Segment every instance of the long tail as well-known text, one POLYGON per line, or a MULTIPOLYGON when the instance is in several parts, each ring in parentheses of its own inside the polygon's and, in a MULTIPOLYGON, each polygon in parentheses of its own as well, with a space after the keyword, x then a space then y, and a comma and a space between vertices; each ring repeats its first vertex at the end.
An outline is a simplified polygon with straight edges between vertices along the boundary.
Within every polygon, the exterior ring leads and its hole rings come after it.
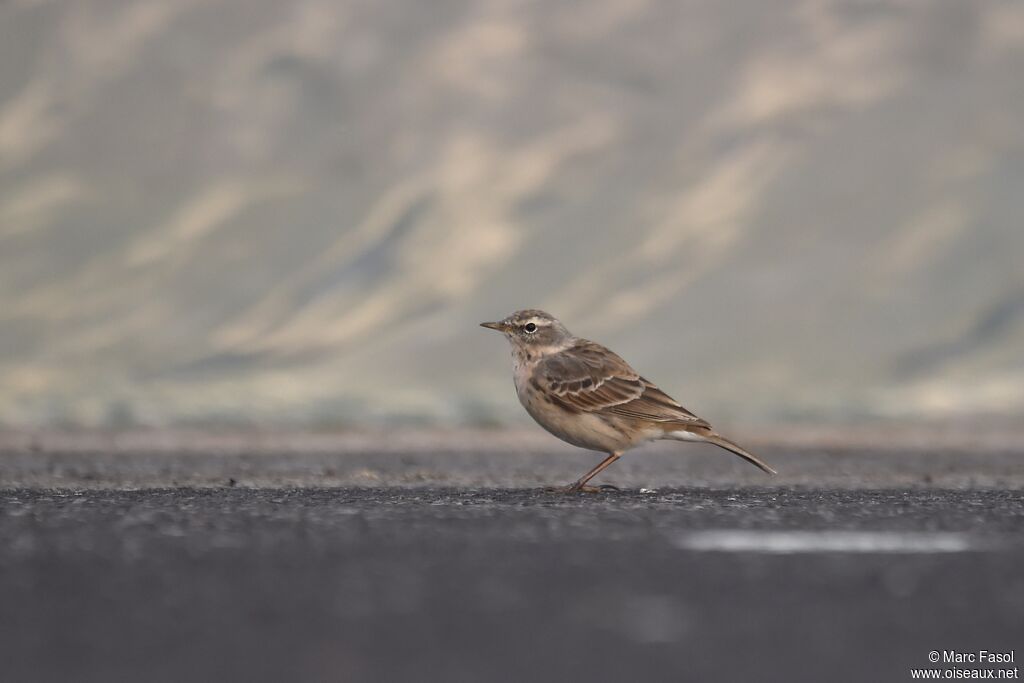
POLYGON ((707 441, 739 456, 769 474, 774 475, 778 473, 775 470, 760 459, 728 439, 716 433, 713 432, 703 436, 707 441))
POLYGON ((706 441, 731 452, 739 456, 769 474, 773 475, 778 474, 772 467, 737 444, 710 429, 690 427, 686 430, 681 430, 667 434, 668 438, 687 441, 706 441))

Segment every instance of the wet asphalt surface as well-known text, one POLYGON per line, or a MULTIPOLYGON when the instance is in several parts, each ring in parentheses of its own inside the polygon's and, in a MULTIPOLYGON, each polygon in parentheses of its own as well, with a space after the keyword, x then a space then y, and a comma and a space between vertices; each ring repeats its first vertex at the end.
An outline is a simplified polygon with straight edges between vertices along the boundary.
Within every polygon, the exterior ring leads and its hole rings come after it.
POLYGON ((658 488, 566 496, 527 489, 441 487, 155 488, 0 488, 0 665, 3 681, 717 681, 906 681, 932 650, 1011 650, 1024 657, 1024 493, 1018 488, 853 487, 784 486, 658 488), (749 545, 718 547, 723 536, 749 545), (851 548, 827 543, 852 536, 851 548))

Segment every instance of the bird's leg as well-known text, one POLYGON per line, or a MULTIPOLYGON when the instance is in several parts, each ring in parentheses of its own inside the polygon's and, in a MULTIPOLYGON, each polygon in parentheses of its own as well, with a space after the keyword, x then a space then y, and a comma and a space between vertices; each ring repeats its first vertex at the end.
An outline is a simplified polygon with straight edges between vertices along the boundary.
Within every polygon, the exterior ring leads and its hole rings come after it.
POLYGON ((568 493, 585 492, 591 493, 600 492, 603 487, 586 486, 587 482, 605 469, 617 460, 621 456, 621 452, 612 452, 600 463, 574 483, 566 486, 549 488, 548 490, 554 492, 568 493))

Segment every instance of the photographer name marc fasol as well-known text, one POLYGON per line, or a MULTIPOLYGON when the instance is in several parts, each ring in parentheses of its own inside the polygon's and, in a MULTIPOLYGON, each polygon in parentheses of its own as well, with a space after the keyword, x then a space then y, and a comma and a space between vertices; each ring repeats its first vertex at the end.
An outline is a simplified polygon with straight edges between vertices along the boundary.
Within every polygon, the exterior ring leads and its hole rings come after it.
POLYGON ((1011 663, 1015 662, 1015 651, 1011 650, 1007 652, 993 652, 985 650, 981 650, 976 652, 960 652, 953 650, 942 650, 942 663, 987 663, 991 664, 1006 663, 1011 663))

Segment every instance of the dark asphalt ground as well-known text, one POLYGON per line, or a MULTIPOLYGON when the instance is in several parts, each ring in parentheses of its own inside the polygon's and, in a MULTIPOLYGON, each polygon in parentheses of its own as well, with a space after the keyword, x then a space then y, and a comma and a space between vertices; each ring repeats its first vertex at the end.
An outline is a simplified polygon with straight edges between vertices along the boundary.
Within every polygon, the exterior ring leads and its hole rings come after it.
POLYGON ((1019 491, 810 491, 748 488, 739 490, 677 489, 651 494, 624 492, 565 498, 535 491, 366 489, 70 491, 8 490, 0 494, 0 606, 0 647, 5 681, 278 681, 689 680, 904 681, 931 649, 1019 649, 1024 635, 1024 501, 1019 491), (685 539, 707 530, 786 530, 930 532, 913 538, 971 540, 965 551, 777 553, 691 549, 685 539))
MULTIPOLYGON (((167 455, 122 459, 106 454, 0 453, 0 680, 7 681, 735 681, 906 681, 934 650, 1024 650, 1024 493, 1018 485, 1020 455, 1004 454, 976 461, 973 475, 952 455, 904 455, 893 471, 917 484, 877 487, 856 478, 859 468, 875 470, 883 455, 846 453, 850 486, 752 485, 740 469, 736 486, 670 486, 564 497, 529 488, 439 486, 429 479, 421 486, 180 487, 130 489, 151 476, 155 482, 193 470, 216 482, 239 460, 167 455), (907 462, 959 469, 963 484, 952 488, 937 485, 907 462), (125 482, 116 488, 117 463, 136 463, 125 482), (971 486, 971 478, 1010 481, 1002 488, 971 486), (74 487, 75 475, 103 471, 112 481, 84 478, 74 487), (13 485, 37 475, 32 487, 13 485)), ((241 468, 255 478, 259 473, 317 471, 323 459, 290 456, 258 458, 241 468)), ((449 461, 422 455, 377 458, 381 474, 450 465, 449 461)), ((658 455, 606 479, 620 483, 657 476, 658 455)), ((559 483, 593 455, 539 473, 559 483)), ((499 474, 528 466, 485 457, 479 461, 499 474)), ((789 473, 797 479, 825 466, 808 454, 805 469, 789 473)), ((695 479, 719 477, 690 464, 695 479)), ((668 480, 687 473, 668 468, 668 480)))

